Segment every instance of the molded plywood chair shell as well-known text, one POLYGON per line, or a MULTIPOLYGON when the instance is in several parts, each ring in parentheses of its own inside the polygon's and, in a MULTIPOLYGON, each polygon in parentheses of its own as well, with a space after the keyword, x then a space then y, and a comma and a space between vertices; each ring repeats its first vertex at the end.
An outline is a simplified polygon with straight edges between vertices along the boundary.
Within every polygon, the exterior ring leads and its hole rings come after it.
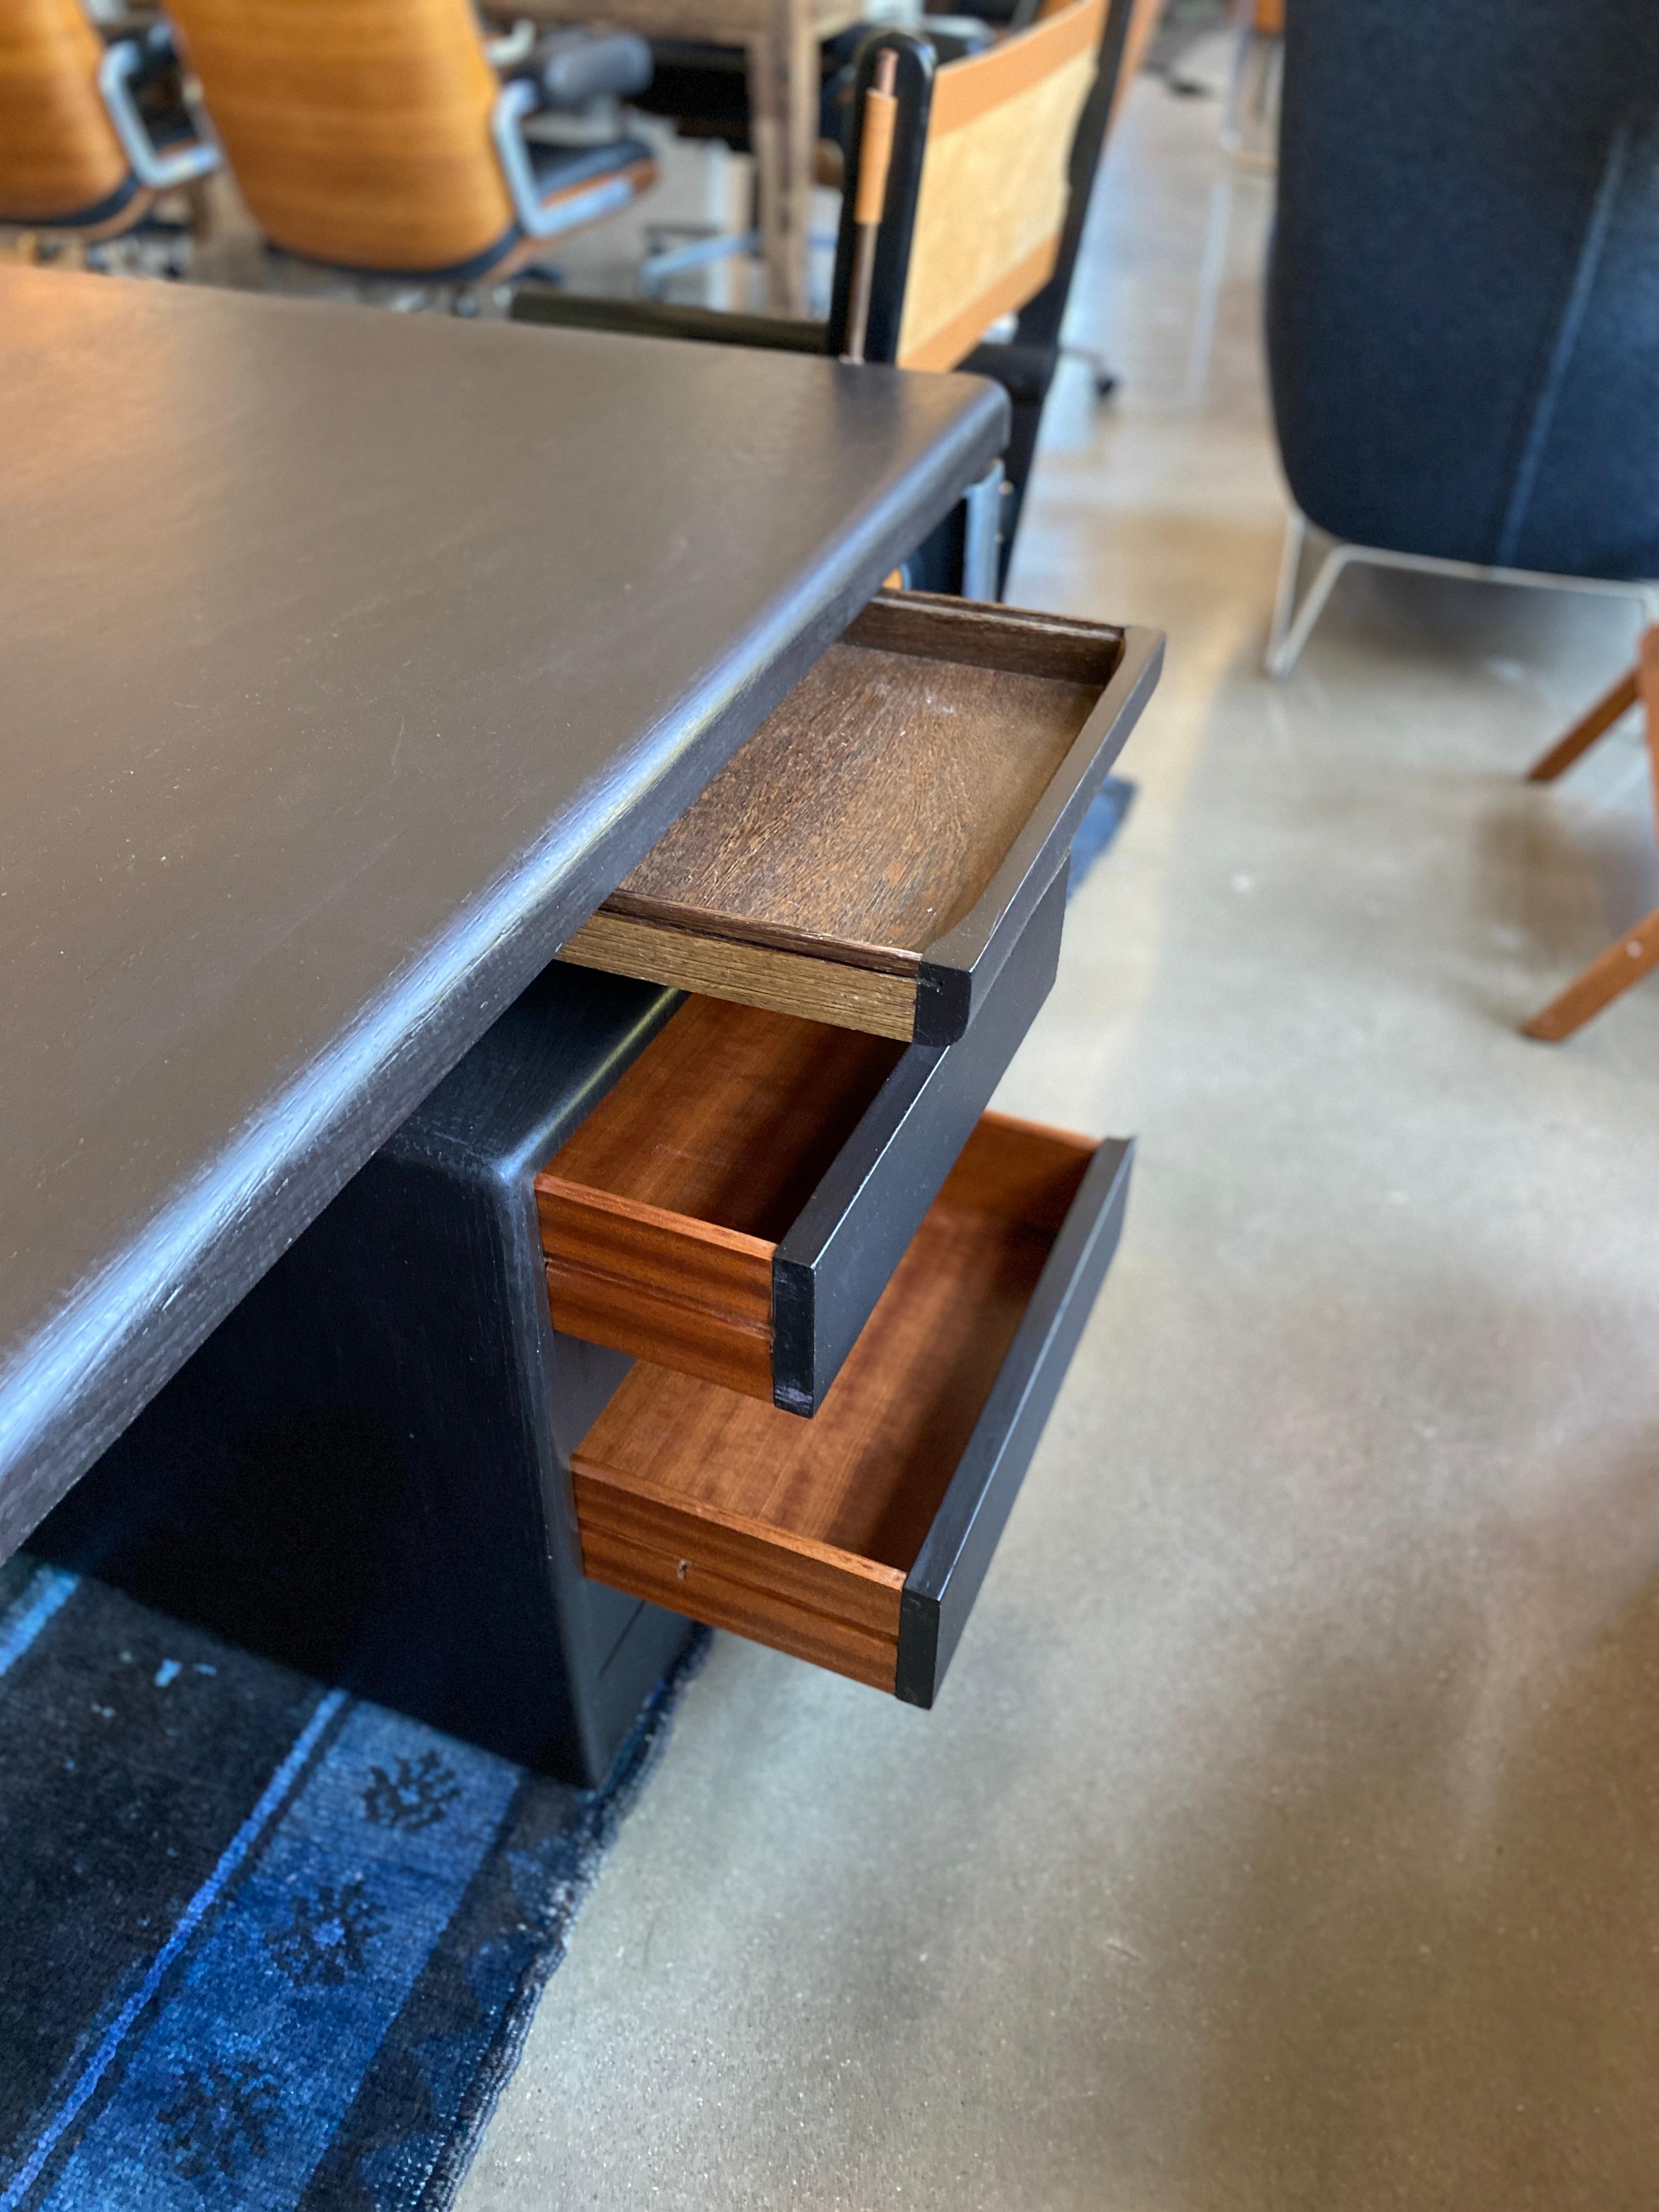
POLYGON ((170 9, 203 86, 205 102, 252 213, 275 245, 309 258, 368 270, 459 275, 492 261, 514 233, 514 208, 491 142, 491 114, 500 88, 467 0, 176 0, 170 9))
POLYGON ((104 46, 78 0, 0 0, 0 222, 84 224, 101 214, 117 217, 131 191, 128 163, 101 98, 98 81, 104 46))
POLYGON ((987 52, 946 64, 936 72, 926 138, 897 352, 902 366, 948 370, 962 360, 989 325, 1037 294, 1055 270, 1068 204, 1070 158, 1073 138, 1097 70, 1107 0, 1070 0, 1036 24, 987 52))

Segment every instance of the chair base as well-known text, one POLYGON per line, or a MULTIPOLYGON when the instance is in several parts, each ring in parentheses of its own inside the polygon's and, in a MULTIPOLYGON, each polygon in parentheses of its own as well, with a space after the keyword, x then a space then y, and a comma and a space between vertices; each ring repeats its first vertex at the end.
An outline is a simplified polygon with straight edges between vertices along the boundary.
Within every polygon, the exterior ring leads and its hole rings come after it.
POLYGON ((711 225, 657 225, 647 229, 647 252, 636 273, 641 296, 649 299, 659 298, 664 286, 673 278, 731 258, 754 258, 761 250, 758 230, 722 231, 711 225))
POLYGON ((1273 617, 1263 663, 1266 674, 1279 681, 1292 671, 1345 568, 1354 562, 1417 573, 1620 599, 1638 604, 1647 623, 1659 623, 1659 583, 1565 575, 1492 566, 1332 541, 1304 593, 1303 589, 1305 549, 1311 526, 1301 511, 1292 506, 1288 514, 1273 617))
POLYGON ((1248 22, 1238 33, 1219 135, 1221 149, 1242 167, 1269 173, 1277 167, 1276 146, 1283 70, 1284 38, 1282 30, 1266 30, 1248 22))

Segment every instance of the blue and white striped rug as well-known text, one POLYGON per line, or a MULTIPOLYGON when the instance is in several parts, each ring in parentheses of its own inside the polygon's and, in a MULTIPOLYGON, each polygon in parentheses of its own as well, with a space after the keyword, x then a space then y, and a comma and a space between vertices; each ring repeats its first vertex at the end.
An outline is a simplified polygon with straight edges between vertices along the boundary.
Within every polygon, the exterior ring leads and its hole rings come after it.
POLYGON ((0 2212, 429 2212, 448 2204, 597 1868, 663 1741, 672 1707, 707 1639, 700 1642, 643 1713, 603 1790, 579 1793, 152 1613, 112 1590, 20 1557, 0 1570, 0 2212))

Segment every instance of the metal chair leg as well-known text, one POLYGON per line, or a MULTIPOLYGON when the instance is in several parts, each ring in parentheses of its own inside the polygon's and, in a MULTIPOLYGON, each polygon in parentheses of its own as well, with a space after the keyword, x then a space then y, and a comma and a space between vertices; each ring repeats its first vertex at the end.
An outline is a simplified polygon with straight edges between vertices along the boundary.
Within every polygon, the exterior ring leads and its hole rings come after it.
POLYGON ((1345 544, 1333 545, 1327 552, 1304 599, 1297 606, 1308 527, 1306 518, 1292 507, 1287 521, 1272 623, 1263 663, 1266 673, 1276 681, 1286 677, 1293 668, 1342 571, 1363 550, 1345 544))
POLYGON ((963 495, 964 516, 962 594, 967 599, 992 603, 999 598, 1002 512, 1005 492, 1004 465, 999 460, 963 495))

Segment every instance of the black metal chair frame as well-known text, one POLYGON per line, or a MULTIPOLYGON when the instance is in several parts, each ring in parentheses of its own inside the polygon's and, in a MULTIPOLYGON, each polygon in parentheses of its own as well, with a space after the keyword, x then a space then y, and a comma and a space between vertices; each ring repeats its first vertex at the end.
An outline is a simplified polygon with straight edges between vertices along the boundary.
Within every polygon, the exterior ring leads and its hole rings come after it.
MULTIPOLYGON (((881 31, 864 44, 858 59, 847 179, 828 320, 824 321, 568 295, 551 286, 526 283, 516 293, 510 313, 517 321, 838 356, 846 351, 854 275, 855 228, 853 218, 866 94, 884 52, 896 56, 898 107, 884 219, 876 245, 863 358, 890 364, 896 356, 936 68, 934 53, 922 35, 881 31)), ((1115 98, 1133 0, 1109 0, 1096 75, 1074 134, 1069 163, 1068 200, 1054 273, 1018 312, 1012 336, 975 346, 957 368, 1000 382, 1012 402, 1012 424, 1006 459, 995 577, 997 597, 1003 592, 1044 408, 1060 358, 1061 331, 1088 208, 1115 98)), ((921 588, 960 589, 970 518, 962 510, 946 520, 907 565, 907 581, 921 588)))

